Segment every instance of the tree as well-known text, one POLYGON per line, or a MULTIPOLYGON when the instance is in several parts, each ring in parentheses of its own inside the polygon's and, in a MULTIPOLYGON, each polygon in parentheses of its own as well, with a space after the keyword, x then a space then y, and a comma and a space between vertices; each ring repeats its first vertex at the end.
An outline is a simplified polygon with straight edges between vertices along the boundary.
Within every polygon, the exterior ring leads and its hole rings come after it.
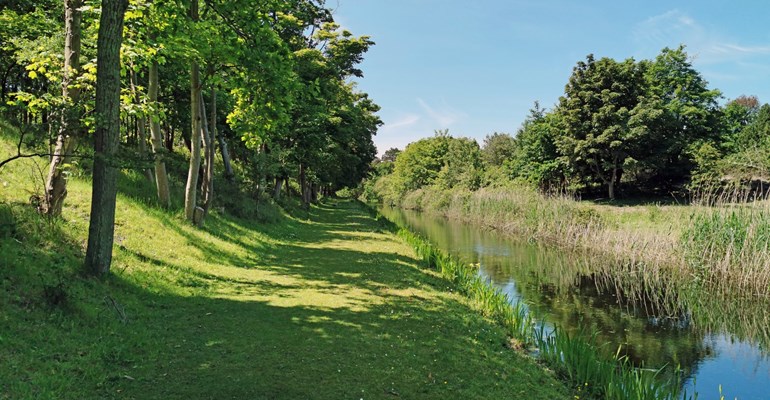
POLYGON ((770 144, 770 105, 766 104, 761 106, 752 118, 751 122, 744 127, 735 137, 735 151, 743 151, 760 147, 765 147, 770 144))
POLYGON ((559 109, 547 113, 536 104, 518 131, 515 140, 515 153, 507 166, 514 177, 519 177, 543 190, 548 190, 556 188, 561 189, 565 176, 565 167, 561 155, 557 150, 556 141, 558 134, 562 132, 560 114, 559 109))
POLYGON ((350 78, 363 76, 357 66, 364 54, 373 43, 367 36, 355 37, 348 31, 339 29, 339 25, 332 23, 324 23, 304 47, 294 52, 297 89, 295 93, 296 97, 290 109, 291 114, 283 134, 268 138, 269 144, 280 146, 288 153, 288 157, 296 168, 303 202, 307 204, 313 201, 320 186, 339 184, 346 186, 353 186, 353 180, 363 178, 376 151, 371 140, 381 122, 375 114, 380 108, 366 96, 356 92, 353 85, 346 82, 350 78), (342 166, 353 166, 343 172, 342 166))
POLYGON ((32 102, 48 106, 59 103, 46 98, 48 91, 59 100, 63 89, 59 85, 62 65, 60 56, 62 39, 60 34, 63 30, 60 23, 62 15, 60 7, 62 0, 37 0, 39 1, 0 2, 0 110, 7 118, 14 118, 21 123, 32 123, 33 112, 43 108, 45 112, 40 114, 44 121, 51 107, 45 108, 38 105, 32 106, 32 102))
MULTIPOLYGON (((197 190, 199 174, 199 170, 201 162, 202 123, 201 102, 201 85, 199 64, 194 55, 190 61, 190 102, 191 140, 190 158, 187 181, 185 189, 185 217, 189 222, 197 224, 203 216, 199 215, 196 219, 197 199, 197 190)), ((199 16, 199 0, 192 0, 190 3, 189 14, 194 26, 198 20, 199 16)))
POLYGON ((316 166, 321 185, 327 188, 327 192, 335 192, 343 188, 355 188, 361 180, 367 176, 371 163, 376 158, 376 148, 372 140, 373 136, 382 122, 375 114, 380 108, 365 94, 355 92, 352 86, 346 85, 346 89, 342 91, 339 104, 334 105, 334 113, 336 117, 326 135, 326 147, 322 155, 325 160, 323 167, 316 166))
POLYGON ((64 63, 62 85, 62 95, 65 104, 62 111, 61 122, 54 152, 50 164, 43 197, 42 211, 49 216, 60 216, 64 200, 67 194, 66 187, 65 165, 69 162, 80 128, 80 89, 74 82, 80 68, 81 28, 81 0, 64 0, 65 16, 65 34, 64 63))
POLYGON ((157 60, 153 60, 149 68, 148 87, 148 99, 153 106, 156 113, 150 116, 151 147, 153 152, 154 162, 155 180, 158 198, 162 207, 170 207, 171 202, 169 186, 165 163, 161 157, 165 150, 162 143, 163 139, 160 124, 160 116, 157 112, 158 108, 159 76, 158 72, 159 64, 157 60))
POLYGON ((484 161, 490 165, 495 166, 502 166, 507 161, 511 159, 515 153, 516 147, 515 141, 513 137, 506 133, 500 133, 496 132, 491 135, 486 136, 483 143, 482 150, 484 161))
POLYGON ((672 185, 684 183, 695 165, 689 155, 692 147, 705 140, 718 140, 719 117, 717 100, 722 94, 717 90, 708 89, 708 83, 692 65, 683 45, 675 49, 664 48, 654 60, 642 63, 647 88, 644 95, 648 106, 653 106, 661 111, 653 121, 649 121, 655 151, 647 156, 649 168, 656 172, 650 177, 658 182, 667 182, 672 185))
POLYGON ((585 62, 579 62, 573 71, 565 90, 565 94, 560 100, 558 109, 563 120, 564 132, 556 141, 559 152, 565 156, 568 163, 580 177, 589 181, 598 180, 607 186, 609 199, 615 199, 616 195, 615 189, 621 178, 623 165, 633 149, 639 145, 643 138, 640 134, 643 130, 633 129, 629 122, 635 108, 638 104, 644 88, 642 71, 632 58, 621 63, 605 57, 597 61, 590 54, 585 62))
POLYGON ((467 138, 455 138, 449 135, 448 130, 438 131, 434 137, 419 140, 408 145, 399 155, 396 159, 393 174, 395 189, 401 194, 432 185, 447 189, 458 187, 474 190, 480 186, 483 173, 483 166, 481 150, 475 140, 467 138))
POLYGON ((741 132, 755 120, 760 110, 760 104, 757 96, 747 96, 743 95, 728 102, 722 110, 722 129, 719 141, 725 152, 735 152, 740 144, 736 143, 741 132))
POLYGON ((390 148, 384 152, 382 158, 381 156, 381 161, 386 162, 395 162, 398 156, 401 152, 401 150, 397 148, 390 148))
POLYGON ((432 185, 438 177, 440 172, 444 165, 444 158, 449 148, 449 140, 444 136, 437 136, 429 138, 421 139, 408 145, 396 160, 393 174, 399 192, 404 193, 427 186, 432 185))
POLYGON ((475 190, 479 188, 483 172, 482 152, 477 142, 473 139, 447 137, 448 144, 447 151, 444 157, 444 164, 436 180, 436 184, 441 187, 449 189, 459 187, 470 190, 475 190))
POLYGON ((86 270, 96 275, 107 274, 110 269, 114 236, 114 223, 117 189, 117 169, 114 163, 119 144, 120 124, 120 51, 124 18, 129 0, 102 0, 101 14, 97 44, 96 128, 94 147, 93 187, 88 239, 85 261, 86 270))

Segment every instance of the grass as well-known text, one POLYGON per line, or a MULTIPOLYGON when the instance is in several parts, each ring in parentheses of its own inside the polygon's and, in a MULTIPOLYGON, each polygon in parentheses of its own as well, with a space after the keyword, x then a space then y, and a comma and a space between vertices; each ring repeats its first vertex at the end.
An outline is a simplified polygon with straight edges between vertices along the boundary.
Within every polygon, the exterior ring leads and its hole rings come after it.
MULTIPOLYGON (((215 211, 201 230, 184 223, 178 208, 168 211, 155 207, 151 190, 132 173, 123 174, 118 200, 113 275, 100 281, 81 274, 90 198, 88 177, 72 177, 62 219, 45 220, 27 204, 38 173, 31 160, 13 162, 0 172, 0 398, 71 399, 90 398, 264 398, 268 399, 405 398, 566 398, 572 396, 566 386, 524 354, 508 348, 507 331, 474 309, 481 299, 462 297, 455 284, 422 267, 411 248, 354 201, 331 201, 292 216, 274 209, 276 223, 266 224, 215 211)), ((0 135, 0 158, 12 151, 12 142, 0 135)))

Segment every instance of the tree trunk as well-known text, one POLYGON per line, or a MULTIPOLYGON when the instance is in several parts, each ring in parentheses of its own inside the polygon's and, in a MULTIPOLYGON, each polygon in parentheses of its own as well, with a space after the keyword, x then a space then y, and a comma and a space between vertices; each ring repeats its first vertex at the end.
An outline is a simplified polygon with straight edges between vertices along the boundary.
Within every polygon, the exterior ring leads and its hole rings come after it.
POLYGON ((222 135, 217 135, 217 138, 222 156, 225 169, 225 177, 230 181, 234 176, 234 172, 232 167, 231 160, 229 152, 226 141, 222 135))
POLYGON ((301 194, 302 201, 306 206, 309 202, 309 194, 307 188, 305 168, 303 164, 300 164, 299 173, 299 182, 301 194))
POLYGON ((210 146, 208 155, 210 159, 209 167, 207 165, 207 174, 210 176, 209 181, 209 194, 205 209, 207 214, 213 202, 214 190, 213 186, 214 174, 214 165, 216 153, 217 131, 217 95, 215 86, 211 84, 210 92, 211 102, 211 106, 209 118, 209 131, 210 139, 209 137, 210 146))
POLYGON ((169 153, 173 153, 173 145, 175 137, 175 133, 174 128, 172 124, 169 124, 167 131, 166 129, 166 134, 164 138, 164 146, 169 153))
POLYGON ((608 181, 608 193, 610 200, 615 200, 616 196, 615 191, 616 183, 618 179, 618 170, 617 166, 612 168, 612 173, 609 180, 608 181))
POLYGON ((65 37, 64 60, 62 87, 62 95, 67 103, 62 110, 61 123, 47 177, 42 207, 42 212, 50 216, 60 216, 64 200, 67 194, 66 187, 66 178, 64 174, 64 166, 68 164, 75 145, 77 135, 80 128, 79 115, 80 89, 75 85, 71 85, 80 67, 79 61, 81 45, 81 0, 64 0, 65 14, 65 37))
POLYGON ((277 177, 275 179, 275 186, 273 196, 274 200, 279 200, 281 192, 283 181, 281 178, 277 177))
MULTIPOLYGON (((135 121, 137 142, 137 149, 143 161, 148 157, 147 143, 146 124, 147 119, 145 115, 140 115, 135 117, 135 121)), ((134 102, 138 105, 141 103, 141 98, 138 90, 137 73, 131 68, 130 75, 130 86, 132 94, 134 98, 134 102)), ((143 168, 143 172, 147 180, 153 181, 153 171, 149 168, 143 168)))
MULTIPOLYGON (((193 223, 195 222, 195 209, 197 205, 197 195, 198 177, 201 159, 201 131, 200 92, 201 88, 200 81, 200 74, 198 62, 194 60, 191 63, 191 79, 190 83, 191 93, 191 122, 190 151, 191 153, 185 195, 185 216, 187 220, 193 223)), ((198 0, 192 0, 190 7, 190 16, 195 23, 198 19, 198 0)))
POLYGON ((96 124, 94 150, 93 187, 89 231, 85 261, 87 271, 97 275, 107 274, 110 269, 114 236, 114 223, 117 188, 117 170, 114 166, 114 157, 119 147, 120 131, 120 55, 124 17, 128 4, 128 0, 102 0, 102 6, 97 44, 97 74, 95 110, 96 124))
POLYGON ((164 150, 162 141, 163 139, 160 125, 158 109, 158 94, 159 88, 158 67, 158 63, 155 59, 151 64, 149 69, 148 86, 148 92, 149 100, 155 109, 157 113, 150 118, 151 144, 153 153, 155 168, 155 179, 159 202, 164 207, 170 207, 170 196, 168 180, 165 164, 162 157, 164 150))
MULTIPOLYGON (((214 143, 209 125, 206 121, 202 121, 202 135, 204 146, 204 155, 205 167, 203 175, 201 196, 202 200, 203 216, 200 221, 201 224, 204 218, 206 217, 210 209, 213 198, 214 153, 214 143)), ((201 92, 200 102, 201 106, 201 115, 205 117, 206 113, 205 103, 201 92)))

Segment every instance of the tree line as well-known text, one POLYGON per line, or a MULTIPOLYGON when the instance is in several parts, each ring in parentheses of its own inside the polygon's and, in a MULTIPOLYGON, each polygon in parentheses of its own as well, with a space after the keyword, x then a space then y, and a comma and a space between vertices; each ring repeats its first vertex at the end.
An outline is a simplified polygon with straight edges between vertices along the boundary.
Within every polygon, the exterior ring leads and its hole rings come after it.
POLYGON ((355 79, 364 75, 358 65, 374 42, 367 36, 355 36, 334 22, 332 10, 321 0, 161 0, 157 1, 135 0, 14 0, 0 4, 0 114, 22 130, 18 153, 10 159, 44 155, 50 160, 39 202, 39 212, 52 217, 60 217, 66 200, 68 176, 77 164, 93 173, 93 199, 86 265, 97 275, 109 271, 114 223, 117 172, 121 169, 135 169, 156 186, 158 203, 168 208, 173 202, 167 163, 181 155, 188 159, 184 195, 184 215, 191 223, 202 224, 213 205, 217 175, 244 188, 258 199, 270 196, 277 198, 293 191, 305 205, 317 200, 320 194, 356 186, 366 175, 377 152, 371 139, 381 124, 378 105, 356 88, 355 79), (214 165, 223 165, 224 172, 218 175, 214 165), (24 149, 43 149, 29 154, 24 149))
POLYGON ((559 191, 614 199, 619 196, 679 193, 691 193, 707 186, 732 184, 745 185, 766 181, 770 164, 770 105, 761 105, 756 96, 741 96, 720 106, 721 92, 710 87, 693 65, 683 45, 675 49, 665 48, 654 59, 637 61, 631 58, 621 61, 610 58, 596 59, 592 54, 577 63, 558 102, 549 110, 543 109, 537 101, 515 136, 503 133, 488 135, 481 146, 472 139, 451 137, 447 131, 437 131, 434 137, 420 140, 407 146, 403 152, 393 148, 375 163, 375 176, 365 187, 368 196, 397 202, 405 193, 424 187, 475 189, 484 186, 498 186, 517 181, 532 185, 544 191, 559 191))

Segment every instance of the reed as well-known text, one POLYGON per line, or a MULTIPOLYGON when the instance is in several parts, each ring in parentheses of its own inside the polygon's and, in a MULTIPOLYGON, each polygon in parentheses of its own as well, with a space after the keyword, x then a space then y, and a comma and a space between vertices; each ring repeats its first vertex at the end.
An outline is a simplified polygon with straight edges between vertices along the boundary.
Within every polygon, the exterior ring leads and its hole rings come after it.
POLYGON ((555 245, 576 252, 587 252, 592 257, 601 257, 604 262, 596 264, 598 269, 610 268, 629 272, 649 286, 696 283, 699 289, 728 292, 739 296, 770 297, 770 202, 761 198, 751 197, 742 192, 698 196, 690 206, 665 206, 655 205, 616 207, 577 201, 565 195, 543 195, 525 187, 517 188, 485 188, 475 192, 442 190, 433 188, 423 189, 405 195, 401 207, 419 210, 476 225, 528 240, 555 245))
POLYGON ((681 239, 686 263, 699 285, 717 288, 729 291, 764 297, 770 294, 770 209, 766 202, 754 202, 749 204, 733 204, 704 208, 693 214, 690 223, 682 232, 681 239))

